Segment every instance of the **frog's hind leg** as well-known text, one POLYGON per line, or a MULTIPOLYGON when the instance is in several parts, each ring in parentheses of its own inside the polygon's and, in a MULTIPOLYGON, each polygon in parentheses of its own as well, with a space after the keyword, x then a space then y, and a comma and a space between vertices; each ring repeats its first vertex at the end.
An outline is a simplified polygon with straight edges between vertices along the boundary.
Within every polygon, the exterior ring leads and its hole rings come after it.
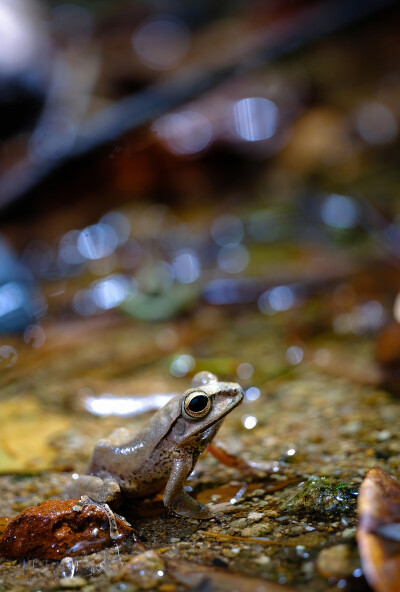
POLYGON ((122 498, 119 484, 114 478, 110 477, 103 478, 93 475, 85 475, 80 476, 72 481, 67 487, 66 492, 69 497, 79 497, 85 495, 92 499, 94 501, 100 503, 107 503, 116 508, 121 504, 122 498))
POLYGON ((82 475, 73 481, 67 489, 67 494, 72 497, 79 497, 79 500, 73 509, 78 512, 82 510, 86 505, 94 505, 102 510, 106 515, 109 523, 110 531, 110 538, 117 539, 119 535, 116 518, 114 513, 109 506, 110 503, 115 507, 120 505, 121 501, 121 492, 120 487, 117 481, 110 477, 103 479, 99 477, 91 475, 82 475))
POLYGON ((242 472, 250 474, 261 473, 269 474, 278 472, 280 466, 278 461, 250 461, 228 451, 222 443, 215 440, 208 445, 207 450, 209 452, 218 460, 227 466, 237 469, 242 472))

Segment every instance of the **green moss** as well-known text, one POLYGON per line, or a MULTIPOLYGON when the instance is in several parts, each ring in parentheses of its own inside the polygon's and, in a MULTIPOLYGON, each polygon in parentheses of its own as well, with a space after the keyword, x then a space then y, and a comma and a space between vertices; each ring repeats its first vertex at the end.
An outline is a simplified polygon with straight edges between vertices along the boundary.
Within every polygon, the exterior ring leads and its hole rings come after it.
POLYGON ((283 511, 290 514, 302 514, 339 515, 355 510, 357 492, 352 485, 341 482, 335 484, 325 476, 320 478, 312 478, 305 482, 300 484, 296 494, 286 499, 281 503, 280 508, 283 511))

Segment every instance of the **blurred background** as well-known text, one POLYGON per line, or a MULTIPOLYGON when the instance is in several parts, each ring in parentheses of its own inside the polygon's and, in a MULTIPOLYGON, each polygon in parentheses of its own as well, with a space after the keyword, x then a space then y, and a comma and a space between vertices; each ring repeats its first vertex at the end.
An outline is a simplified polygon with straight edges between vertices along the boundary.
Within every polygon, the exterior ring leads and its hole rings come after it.
POLYGON ((128 341, 147 331, 153 335, 154 363, 175 378, 191 374, 203 364, 196 359, 235 358, 215 370, 247 380, 255 371, 250 361, 270 341, 257 331, 273 332, 280 346, 271 348, 277 359, 266 368, 259 358, 259 379, 284 372, 307 359, 334 369, 338 367, 323 341, 357 345, 369 369, 364 380, 397 390, 397 363, 400 352, 399 249, 400 245, 399 104, 400 74, 399 8, 393 0, 346 3, 342 1, 292 2, 288 0, 181 3, 167 0, 135 2, 0 0, 0 220, 0 298, 1 368, 25 368, 19 354, 44 347, 48 334, 63 348, 71 331, 77 341, 93 327, 106 339, 109 326, 124 326, 128 341), (253 338, 255 352, 235 352, 231 333, 242 346, 253 338), (184 325, 189 345, 182 347, 180 330, 184 325), (248 330, 247 340, 240 336, 245 324, 248 330))
MULTIPOLYGON (((203 328, 226 314, 248 311, 270 325, 276 316, 296 341, 328 333, 348 339, 378 334, 386 324, 391 326, 377 355, 390 381, 396 382, 392 342, 399 348, 396 322, 400 317, 399 276, 399 137, 400 43, 397 35, 400 15, 396 2, 292 2, 288 0, 181 3, 167 0, 135 2, 0 0, 0 220, 0 332, 4 335, 18 334, 35 349, 46 343, 45 323, 101 323, 101 319, 122 318, 134 330, 136 320, 147 323, 200 317, 203 328)), ((15 364, 19 350, 4 337, 2 367, 15 364)), ((173 329, 160 333, 161 352, 174 349, 173 329)), ((297 345, 285 362, 301 361, 305 349, 297 345)), ((185 375, 185 362, 177 358, 174 375, 185 375)))

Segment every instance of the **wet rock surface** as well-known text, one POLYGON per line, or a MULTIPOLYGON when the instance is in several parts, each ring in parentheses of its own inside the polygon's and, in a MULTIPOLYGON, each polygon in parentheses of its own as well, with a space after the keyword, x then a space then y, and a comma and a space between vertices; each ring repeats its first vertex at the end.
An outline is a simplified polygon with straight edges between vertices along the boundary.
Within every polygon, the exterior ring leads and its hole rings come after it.
MULTIPOLYGON (((45 559, 56 560, 77 555, 93 553, 105 547, 114 545, 115 541, 110 538, 108 521, 103 511, 94 505, 87 505, 79 511, 74 510, 78 500, 48 500, 27 509, 9 522, 0 538, 0 555, 9 559, 45 559)), ((118 542, 122 543, 128 536, 133 537, 134 533, 132 528, 117 518, 118 527, 120 535, 118 542)))

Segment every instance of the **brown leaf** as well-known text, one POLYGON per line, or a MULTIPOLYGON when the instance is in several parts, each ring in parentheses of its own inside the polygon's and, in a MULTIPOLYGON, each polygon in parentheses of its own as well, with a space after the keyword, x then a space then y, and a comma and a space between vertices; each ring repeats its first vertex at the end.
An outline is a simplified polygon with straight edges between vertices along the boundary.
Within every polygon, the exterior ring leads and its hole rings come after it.
POLYGON ((0 402, 1 431, 0 436, 0 473, 35 472, 53 468, 57 452, 51 444, 51 440, 70 426, 73 421, 63 414, 51 412, 44 410, 34 397, 25 396, 0 402))
MULTIPOLYGON (((0 537, 0 555, 10 559, 21 558, 35 558, 58 559, 68 556, 91 553, 116 543, 110 537, 108 521, 101 509, 93 505, 88 505, 78 512, 72 510, 78 501, 71 499, 66 501, 54 500, 48 500, 37 505, 29 508, 17 516, 9 523, 4 532, 0 537)), ((133 536, 133 529, 117 518, 118 529, 121 535, 117 542, 123 541, 129 535, 133 536)))
POLYGON ((361 486, 358 501, 359 525, 357 535, 357 539, 364 573, 369 583, 376 592, 398 592, 400 579, 400 542, 398 538, 387 535, 391 530, 395 531, 400 528, 400 485, 379 467, 375 467, 368 472, 361 486))

